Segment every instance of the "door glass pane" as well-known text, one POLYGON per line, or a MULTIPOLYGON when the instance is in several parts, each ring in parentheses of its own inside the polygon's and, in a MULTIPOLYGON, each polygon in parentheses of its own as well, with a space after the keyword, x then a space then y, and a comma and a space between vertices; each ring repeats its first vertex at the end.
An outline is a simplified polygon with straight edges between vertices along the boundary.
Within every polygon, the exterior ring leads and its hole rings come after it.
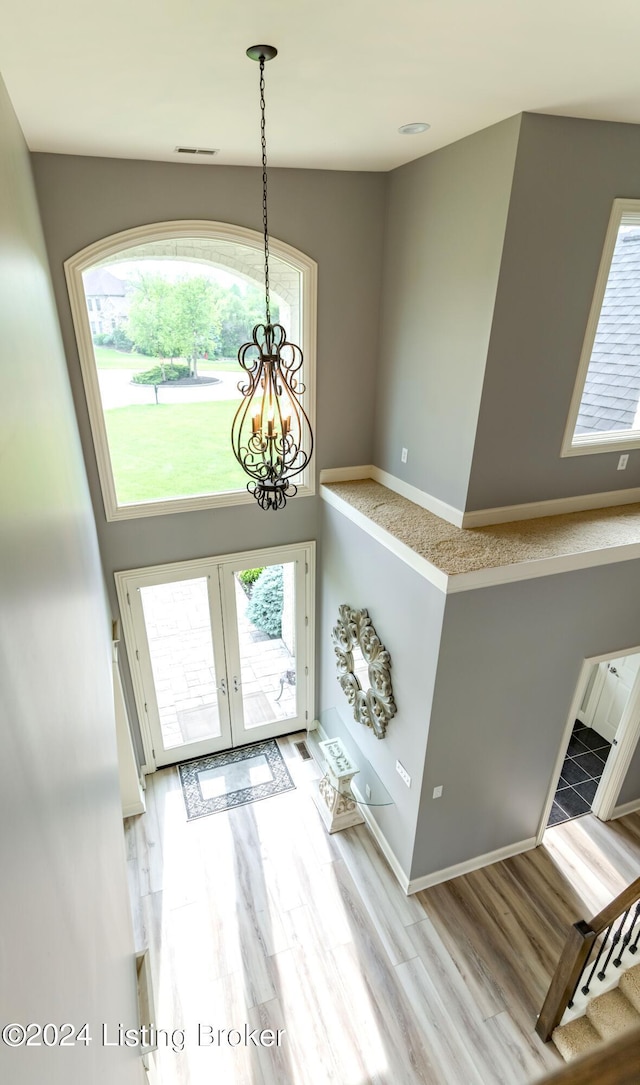
POLYGON ((279 720, 294 718, 298 715, 297 702, 295 625, 295 563, 291 562, 257 569, 236 571, 234 575, 239 647, 241 670, 241 687, 245 730, 279 720))
POLYGON ((140 587, 142 603, 163 741, 165 749, 220 736, 221 732, 208 598, 208 578, 140 587))

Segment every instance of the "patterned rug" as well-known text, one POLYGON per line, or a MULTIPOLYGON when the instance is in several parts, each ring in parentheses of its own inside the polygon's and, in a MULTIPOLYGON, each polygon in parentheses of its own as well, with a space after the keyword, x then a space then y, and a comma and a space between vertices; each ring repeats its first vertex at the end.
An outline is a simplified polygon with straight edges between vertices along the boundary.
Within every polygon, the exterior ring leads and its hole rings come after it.
POLYGON ((266 740, 255 744, 182 763, 178 767, 188 820, 194 819, 254 802, 295 788, 279 748, 274 740, 266 740))

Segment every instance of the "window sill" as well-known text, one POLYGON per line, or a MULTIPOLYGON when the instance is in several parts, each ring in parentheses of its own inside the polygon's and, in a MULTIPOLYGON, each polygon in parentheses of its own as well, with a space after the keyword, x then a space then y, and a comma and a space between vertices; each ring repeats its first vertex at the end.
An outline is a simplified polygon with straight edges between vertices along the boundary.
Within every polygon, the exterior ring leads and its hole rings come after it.
POLYGON ((561 450, 561 457, 579 456, 612 452, 630 451, 634 449, 640 448, 640 434, 637 430, 616 434, 612 433, 599 436, 588 437, 578 443, 572 443, 564 446, 561 450))
MULTIPOLYGON (((227 492, 216 494, 143 502, 135 504, 121 505, 105 508, 106 522, 120 521, 155 516, 160 516, 244 505, 256 505, 255 498, 245 490, 233 492, 227 492)), ((315 486, 312 481, 310 484, 299 484, 296 497, 309 497, 315 495, 315 486)))

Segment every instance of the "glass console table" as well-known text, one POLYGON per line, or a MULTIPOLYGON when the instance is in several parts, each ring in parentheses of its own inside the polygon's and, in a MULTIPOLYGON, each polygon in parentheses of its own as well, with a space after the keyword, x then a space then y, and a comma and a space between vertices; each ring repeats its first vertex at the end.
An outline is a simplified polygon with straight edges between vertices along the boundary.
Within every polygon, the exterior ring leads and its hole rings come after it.
POLYGON ((307 744, 324 775, 318 786, 318 793, 314 796, 324 823, 330 833, 361 823, 364 819, 359 807, 379 807, 392 805, 393 801, 389 793, 353 738, 336 709, 329 709, 319 714, 319 727, 307 733, 307 744))

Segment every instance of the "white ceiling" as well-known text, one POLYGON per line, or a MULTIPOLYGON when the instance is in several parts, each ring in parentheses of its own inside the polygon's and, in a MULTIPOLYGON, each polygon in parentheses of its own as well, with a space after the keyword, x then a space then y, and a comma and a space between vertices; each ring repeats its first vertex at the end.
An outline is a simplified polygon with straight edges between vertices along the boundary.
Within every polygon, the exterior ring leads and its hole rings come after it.
POLYGON ((266 67, 269 160, 272 165, 338 169, 387 170, 523 110, 640 123, 640 5, 637 0, 368 0, 97 0, 3 0, 0 68, 31 150, 174 161, 194 161, 174 153, 175 145, 219 147, 218 164, 256 164, 259 156, 258 66, 244 56, 246 48, 258 41, 276 45, 280 55, 266 67), (412 138, 397 133, 400 124, 427 120, 432 130, 412 138))

